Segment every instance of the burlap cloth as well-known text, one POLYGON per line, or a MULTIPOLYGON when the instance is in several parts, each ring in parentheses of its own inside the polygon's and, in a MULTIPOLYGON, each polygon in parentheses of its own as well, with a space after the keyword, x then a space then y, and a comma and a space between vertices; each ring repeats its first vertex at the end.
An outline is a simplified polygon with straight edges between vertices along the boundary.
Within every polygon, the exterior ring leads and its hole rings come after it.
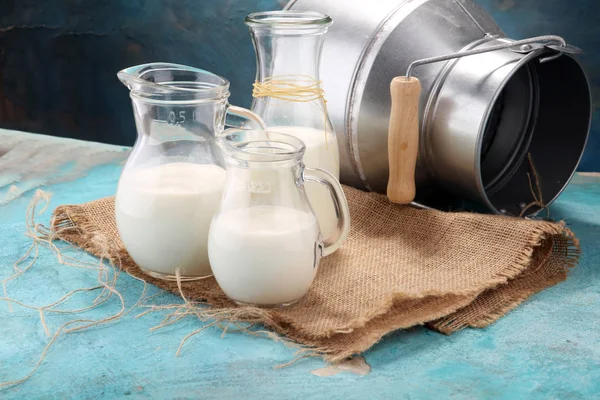
MULTIPOLYGON (((315 349, 328 360, 335 361, 367 350, 389 332, 421 324, 446 334, 450 334, 465 327, 484 327, 495 321, 534 293, 564 280, 570 267, 576 264, 580 252, 577 240, 564 224, 471 213, 448 213, 391 204, 384 196, 345 187, 352 219, 352 227, 348 240, 340 250, 323 260, 311 290, 298 305, 283 309, 242 310, 235 318, 254 320, 258 317, 262 324, 296 343, 315 349)), ((53 226, 59 238, 72 243, 97 256, 107 256, 128 273, 175 293, 179 293, 176 283, 158 280, 143 274, 127 254, 120 241, 115 224, 113 198, 106 198, 84 204, 60 206, 54 211, 53 226)), ((183 284, 184 295, 190 299, 205 300, 215 308, 231 309, 237 307, 222 293, 214 278, 183 284)))

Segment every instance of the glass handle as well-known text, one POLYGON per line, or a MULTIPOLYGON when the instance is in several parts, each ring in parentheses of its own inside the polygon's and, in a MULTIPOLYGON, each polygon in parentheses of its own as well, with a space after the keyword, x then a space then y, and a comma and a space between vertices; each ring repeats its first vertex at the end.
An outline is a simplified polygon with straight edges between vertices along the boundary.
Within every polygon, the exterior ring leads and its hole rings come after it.
POLYGON ((334 235, 323 240, 324 246, 322 252, 323 257, 330 255, 340 247, 348 236, 350 228, 350 214, 346 197, 344 193, 341 185, 333 175, 324 170, 305 167, 302 176, 304 181, 312 181, 326 186, 330 193, 334 205, 338 223, 336 232, 334 235))
POLYGON ((264 122, 260 116, 247 109, 238 106, 228 105, 226 109, 225 120, 225 125, 238 128, 252 129, 256 129, 265 130, 266 126, 264 122))

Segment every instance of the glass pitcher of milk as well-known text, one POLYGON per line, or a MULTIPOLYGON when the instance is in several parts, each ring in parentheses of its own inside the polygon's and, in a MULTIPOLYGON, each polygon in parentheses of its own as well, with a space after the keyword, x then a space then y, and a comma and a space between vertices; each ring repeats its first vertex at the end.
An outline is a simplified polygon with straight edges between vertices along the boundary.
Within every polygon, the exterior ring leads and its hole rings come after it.
POLYGON ((224 150, 227 167, 227 176, 220 209, 213 217, 209 233, 208 252, 213 274, 224 293, 239 304, 275 307, 291 305, 297 302, 306 294, 314 279, 321 258, 330 254, 339 248, 348 235, 350 224, 348 204, 341 186, 333 175, 321 169, 305 168, 302 160, 306 147, 302 141, 290 135, 267 131, 231 129, 225 132, 218 142, 224 150), (323 236, 313 209, 307 199, 304 186, 306 181, 322 185, 329 194, 336 213, 336 232, 330 237, 323 236))
POLYGON ((118 231, 124 246, 132 258, 142 270, 153 277, 170 280, 195 280, 212 275, 207 252, 207 239, 211 219, 220 202, 226 175, 223 158, 215 140, 224 129, 225 124, 233 126, 263 127, 262 119, 249 111, 228 104, 229 83, 226 79, 201 69, 169 63, 152 63, 124 69, 117 76, 130 90, 138 137, 121 175, 115 199, 115 214, 118 231))
MULTIPOLYGON (((339 151, 335 133, 328 115, 324 94, 319 76, 320 55, 325 35, 333 20, 329 16, 315 12, 303 12, 295 11, 274 11, 254 13, 247 16, 245 21, 249 28, 256 53, 257 65, 256 81, 254 86, 252 110, 263 118, 269 129, 292 135, 302 140, 306 146, 304 162, 308 167, 324 169, 339 179, 339 151)), ((337 222, 335 209, 327 189, 313 182, 307 182, 306 187, 307 196, 316 215, 322 232, 327 236, 335 235, 337 222)))

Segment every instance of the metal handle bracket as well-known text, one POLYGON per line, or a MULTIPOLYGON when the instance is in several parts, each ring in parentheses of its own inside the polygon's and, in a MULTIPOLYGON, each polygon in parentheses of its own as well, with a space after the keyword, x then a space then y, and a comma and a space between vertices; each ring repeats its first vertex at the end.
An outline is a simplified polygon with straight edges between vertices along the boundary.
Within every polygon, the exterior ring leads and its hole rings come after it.
POLYGON ((433 63, 446 61, 473 55, 481 54, 499 50, 508 49, 521 53, 527 53, 544 47, 552 50, 558 53, 540 59, 541 64, 555 59, 559 57, 564 53, 573 54, 581 54, 582 50, 574 46, 568 45, 563 37, 552 35, 545 35, 521 40, 513 41, 509 43, 501 44, 488 47, 475 49, 446 55, 427 58, 414 61, 409 66, 406 73, 407 78, 411 78, 414 68, 419 66, 433 63))

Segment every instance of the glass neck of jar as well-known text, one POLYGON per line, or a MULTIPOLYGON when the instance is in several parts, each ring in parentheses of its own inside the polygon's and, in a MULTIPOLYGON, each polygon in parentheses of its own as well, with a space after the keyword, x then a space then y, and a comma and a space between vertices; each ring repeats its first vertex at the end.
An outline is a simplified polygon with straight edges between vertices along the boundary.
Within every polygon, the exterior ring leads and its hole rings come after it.
POLYGON ((327 26, 317 27, 295 31, 288 28, 282 29, 276 25, 267 27, 249 27, 256 54, 257 66, 256 80, 260 82, 269 77, 296 76, 310 77, 319 80, 319 67, 324 35, 327 31, 327 26))
POLYGON ((276 172, 297 171, 303 166, 301 160, 291 159, 266 162, 242 160, 225 155, 225 159, 228 170, 235 171, 243 171, 256 170, 265 171, 267 170, 276 172))
POLYGON ((219 99, 195 101, 179 101, 159 102, 142 98, 132 97, 132 102, 137 130, 139 136, 146 136, 156 142, 167 142, 179 140, 206 142, 213 141, 218 134, 224 130, 225 116, 228 105, 227 98, 219 99))
POLYGON ((227 190, 238 192, 243 192, 247 195, 256 194, 274 196, 284 198, 294 196, 302 178, 303 164, 297 161, 261 162, 250 162, 231 159, 226 157, 227 180, 226 183, 227 190))

